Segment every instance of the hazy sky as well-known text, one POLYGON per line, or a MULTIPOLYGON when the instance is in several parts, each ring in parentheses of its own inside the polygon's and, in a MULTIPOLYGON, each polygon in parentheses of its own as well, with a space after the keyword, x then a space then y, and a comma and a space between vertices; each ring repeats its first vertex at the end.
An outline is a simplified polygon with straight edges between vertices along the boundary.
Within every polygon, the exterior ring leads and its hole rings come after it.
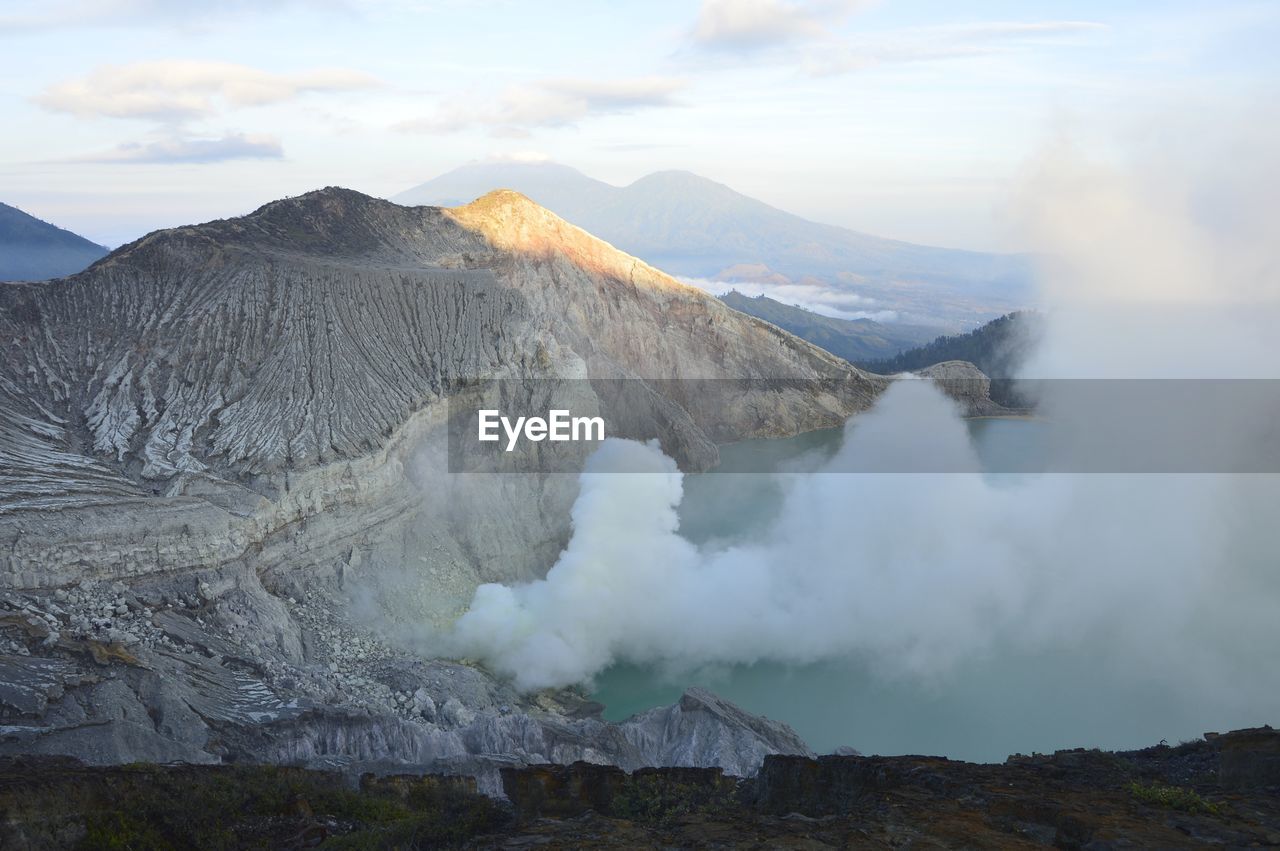
POLYGON ((1226 103, 1247 116, 1252 104, 1271 103, 1280 65, 1280 2, 986 1, 965 3, 900 0, 647 0, 643 3, 512 0, 234 0, 222 3, 152 0, 0 0, 0 96, 5 120, 0 140, 0 199, 113 246, 155 228, 240 214, 272 199, 334 184, 388 196, 464 163, 492 158, 551 158, 618 185, 658 169, 688 169, 807 217, 897 238, 974 248, 1015 248, 1006 211, 1010 186, 1032 153, 1065 131, 1095 157, 1113 156, 1128 141, 1151 146, 1149 115, 1179 114, 1186 126, 1226 103))

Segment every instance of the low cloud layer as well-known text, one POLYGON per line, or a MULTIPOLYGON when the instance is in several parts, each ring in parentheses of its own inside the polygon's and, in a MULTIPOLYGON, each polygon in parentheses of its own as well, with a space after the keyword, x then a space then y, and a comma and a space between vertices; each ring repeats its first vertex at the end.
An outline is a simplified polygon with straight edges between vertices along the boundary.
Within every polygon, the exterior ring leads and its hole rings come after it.
POLYGON ((798 283, 787 280, 771 281, 727 280, 681 277, 682 281, 716 295, 721 295, 732 290, 750 297, 764 296, 788 305, 795 306, 829 317, 853 320, 864 318, 885 323, 898 322, 901 318, 898 311, 884 308, 874 299, 834 286, 815 281, 798 283))

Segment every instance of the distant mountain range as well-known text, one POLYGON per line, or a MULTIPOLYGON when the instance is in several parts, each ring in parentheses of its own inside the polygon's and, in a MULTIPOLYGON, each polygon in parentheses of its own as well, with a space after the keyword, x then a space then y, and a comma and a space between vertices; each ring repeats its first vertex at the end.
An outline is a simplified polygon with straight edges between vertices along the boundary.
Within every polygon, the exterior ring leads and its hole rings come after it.
POLYGON ((621 188, 589 177, 568 166, 546 163, 468 164, 393 197, 397 203, 416 205, 454 205, 467 202, 495 188, 512 188, 610 243, 671 273, 684 277, 734 280, 734 268, 755 268, 773 279, 823 287, 837 294, 857 294, 878 310, 891 310, 916 323, 966 328, 1030 304, 1030 261, 1026 255, 1002 255, 916 245, 813 222, 773 207, 713 181, 685 171, 658 171, 621 188))
POLYGON ((750 297, 735 290, 720 296, 721 300, 730 307, 769 322, 838 356, 850 361, 861 361, 887 358, 935 339, 942 332, 938 327, 876 322, 868 318, 848 319, 830 317, 796 306, 788 305, 763 295, 750 297))
POLYGON ((69 275, 81 271, 108 253, 107 249, 71 232, 36 218, 14 207, 0 203, 0 281, 25 280, 41 280, 69 275))

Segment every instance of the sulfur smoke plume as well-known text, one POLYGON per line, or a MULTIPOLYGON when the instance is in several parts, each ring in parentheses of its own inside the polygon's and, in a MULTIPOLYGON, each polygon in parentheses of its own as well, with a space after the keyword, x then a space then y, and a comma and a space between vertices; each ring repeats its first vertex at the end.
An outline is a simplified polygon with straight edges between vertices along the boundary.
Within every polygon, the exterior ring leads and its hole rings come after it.
MULTIPOLYGON (((655 446, 610 439, 589 459, 573 514, 573 537, 545 579, 515 586, 483 585, 448 639, 458 652, 481 658, 525 689, 585 682, 613 663, 624 661, 691 670, 708 664, 859 659, 890 676, 945 677, 963 661, 1004 647, 1105 648, 1097 663, 1173 684, 1187 694, 1211 693, 1221 705, 1254 707, 1262 717, 1280 710, 1280 672, 1269 656, 1280 643, 1280 539, 1274 519, 1280 488, 1276 475, 1056 473, 1022 477, 983 475, 967 431, 951 402, 926 381, 895 382, 872 411, 849 422, 842 446, 822 473, 788 477, 781 512, 755 543, 701 549, 681 536, 677 516, 683 476, 655 446), (931 473, 903 473, 926 454, 931 473)), ((1045 343, 1028 369, 1037 377, 1080 379, 1280 377, 1280 355, 1274 341, 1277 266, 1274 246, 1239 239, 1266 229, 1221 229, 1213 211, 1197 206, 1202 178, 1265 221, 1276 222, 1274 197, 1251 184, 1180 171, 1168 162, 1151 175, 1107 170, 1057 148, 1028 171, 1020 216, 1047 258, 1043 303, 1051 318, 1045 343)), ((1075 382, 1047 382, 1041 404, 1052 423, 1052 452, 1060 470, 1120 439, 1156 441, 1168 403, 1108 392, 1105 410, 1075 382)), ((1227 431, 1236 457, 1274 450, 1252 439, 1274 403, 1260 396, 1256 403, 1218 411, 1197 397, 1180 400, 1167 450, 1227 431)), ((1271 163, 1254 161, 1239 167, 1262 169, 1271 163)))

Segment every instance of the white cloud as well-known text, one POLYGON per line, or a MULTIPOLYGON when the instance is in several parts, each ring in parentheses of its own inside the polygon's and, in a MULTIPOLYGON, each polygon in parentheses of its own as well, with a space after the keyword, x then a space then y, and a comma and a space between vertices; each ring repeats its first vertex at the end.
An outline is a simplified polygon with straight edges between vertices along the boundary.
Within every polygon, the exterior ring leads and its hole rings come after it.
POLYGON ((843 19, 871 3, 865 0, 704 0, 690 37, 697 46, 726 52, 757 53, 767 50, 785 60, 798 63, 810 74, 821 76, 857 71, 885 64, 941 60, 990 55, 1038 46, 1073 43, 1081 36, 1107 31, 1106 24, 1083 20, 995 21, 846 34, 835 31, 843 19))
POLYGON ((397 129, 414 132, 451 133, 475 127, 484 127, 501 136, 525 136, 532 128, 567 126, 592 116, 628 112, 642 109, 677 105, 676 94, 687 85, 682 79, 650 75, 646 77, 606 80, 559 78, 510 88, 494 103, 480 106, 459 102, 449 103, 434 115, 398 124, 397 129))
POLYGON ((283 157, 282 146, 278 138, 231 133, 218 138, 172 138, 152 142, 123 144, 105 154, 84 158, 79 161, 86 162, 132 164, 198 164, 247 159, 278 159, 283 157))
MULTIPOLYGON (((306 6, 301 0, 224 0, 218 3, 209 3, 202 0, 9 0, 6 14, 0 15, 0 34, 97 27, 156 26, 181 29, 223 22, 241 13, 259 14, 295 6, 306 6)), ((312 5, 326 5, 339 9, 343 4, 337 0, 313 0, 312 5)))
POLYGON ((47 109, 87 117, 140 118, 171 122, 214 115, 226 107, 258 106, 282 102, 307 93, 349 91, 373 88, 380 85, 375 78, 362 72, 342 68, 317 69, 291 74, 281 74, 232 63, 186 60, 165 60, 102 67, 87 75, 52 85, 35 99, 47 109))
POLYGON ((1070 20, 1060 21, 1014 22, 989 22, 953 28, 957 36, 973 41, 992 39, 1041 38, 1049 36, 1105 31, 1109 29, 1107 25, 1099 22, 1070 20))
POLYGON ((853 38, 804 55, 802 64, 811 75, 824 76, 863 70, 886 64, 908 63, 990 56, 1041 47, 1077 44, 1081 36, 1103 33, 1109 29, 1105 24, 1087 21, 1033 21, 1029 22, 986 22, 957 26, 927 27, 853 38))
POLYGON ((695 42, 705 47, 736 50, 754 50, 792 42, 819 38, 827 34, 829 25, 863 4, 849 1, 796 3, 785 0, 704 0, 692 34, 695 42))

